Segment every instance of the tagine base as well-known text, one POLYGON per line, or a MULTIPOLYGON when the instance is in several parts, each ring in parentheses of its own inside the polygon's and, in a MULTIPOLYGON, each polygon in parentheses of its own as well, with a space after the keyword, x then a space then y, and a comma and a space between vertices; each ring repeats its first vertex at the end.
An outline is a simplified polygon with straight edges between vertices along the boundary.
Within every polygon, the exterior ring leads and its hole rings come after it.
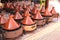
POLYGON ((37 26, 44 26, 46 22, 45 19, 41 19, 43 20, 33 20, 36 22, 37 26))
POLYGON ((53 18, 58 18, 59 17, 59 13, 55 14, 54 13, 53 18))
POLYGON ((23 30, 27 32, 29 32, 34 31, 37 27, 36 23, 31 25, 26 25, 22 24, 23 30))
POLYGON ((22 27, 16 30, 10 31, 6 30, 8 31, 4 30, 7 32, 4 33, 4 37, 7 39, 13 39, 17 38, 23 34, 23 30, 22 27))

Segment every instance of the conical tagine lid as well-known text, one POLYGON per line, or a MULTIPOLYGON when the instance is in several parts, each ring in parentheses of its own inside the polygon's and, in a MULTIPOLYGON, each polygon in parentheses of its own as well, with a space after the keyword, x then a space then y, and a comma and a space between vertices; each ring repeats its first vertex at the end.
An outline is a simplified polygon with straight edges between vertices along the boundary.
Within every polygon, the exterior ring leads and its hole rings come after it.
POLYGON ((45 7, 43 6, 42 5, 41 12, 45 12, 45 7))
POLYGON ((4 26, 4 29, 9 30, 13 30, 17 28, 19 28, 19 26, 14 20, 11 15, 9 19, 7 22, 4 26))
POLYGON ((37 10, 37 12, 33 17, 33 19, 43 19, 43 17, 41 15, 39 10, 37 10))
POLYGON ((33 22, 31 18, 28 16, 27 16, 22 20, 22 24, 30 25, 36 23, 34 22, 33 22))
POLYGON ((12 5, 9 6, 11 7, 9 8, 14 9, 14 6, 12 5))
POLYGON ((23 15, 24 17, 28 16, 32 16, 31 15, 27 9, 23 15))
POLYGON ((45 11, 44 16, 52 16, 52 14, 48 11, 48 7, 45 11))
POLYGON ((0 19, 0 24, 5 24, 7 22, 7 18, 5 16, 1 16, 0 19))
POLYGON ((18 12, 16 12, 15 16, 14 14, 14 19, 22 19, 23 18, 21 14, 18 12))
POLYGON ((50 13, 55 14, 56 14, 56 11, 54 7, 53 7, 51 11, 50 12, 50 13))
POLYGON ((19 6, 16 6, 15 9, 15 11, 20 11, 20 10, 19 6))
POLYGON ((37 9, 36 5, 32 10, 32 14, 36 14, 37 10, 37 9))

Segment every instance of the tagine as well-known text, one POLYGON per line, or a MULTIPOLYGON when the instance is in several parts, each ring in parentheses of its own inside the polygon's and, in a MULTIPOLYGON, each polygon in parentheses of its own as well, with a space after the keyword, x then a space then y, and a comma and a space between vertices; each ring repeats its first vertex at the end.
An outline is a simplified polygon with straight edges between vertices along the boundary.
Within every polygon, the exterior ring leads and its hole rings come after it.
POLYGON ((45 6, 42 6, 40 13, 41 11, 41 15, 43 15, 45 11, 45 6))
POLYGON ((51 8, 53 9, 49 12, 54 16, 52 17, 57 18, 59 15, 56 11, 54 7, 51 8))
POLYGON ((42 17, 39 10, 37 10, 37 13, 33 16, 33 20, 37 23, 38 26, 42 26, 46 23, 46 19, 42 17))
POLYGON ((21 14, 18 12, 16 12, 14 16, 15 21, 19 23, 20 23, 20 22, 23 18, 21 14))
POLYGON ((10 39, 11 38, 15 38, 23 34, 23 30, 21 26, 20 27, 20 23, 19 26, 14 20, 11 15, 9 19, 6 23, 5 23, 3 28, 5 31, 4 35, 6 39, 7 38, 10 39))
POLYGON ((53 17, 51 16, 53 16, 48 10, 48 9, 47 7, 43 15, 43 18, 44 16, 47 20, 47 23, 51 22, 53 17))
POLYGON ((0 24, 2 24, 2 25, 6 23, 7 22, 7 18, 5 16, 1 16, 0 19, 0 24))
POLYGON ((37 10, 37 6, 34 6, 33 10, 32 8, 32 15, 35 15, 37 10))
POLYGON ((23 13, 22 16, 25 17, 29 15, 30 17, 31 15, 28 10, 29 9, 25 9, 24 15, 23 13))
POLYGON ((36 29, 37 27, 35 21, 34 23, 28 14, 21 22, 21 25, 25 31, 32 31, 36 29))

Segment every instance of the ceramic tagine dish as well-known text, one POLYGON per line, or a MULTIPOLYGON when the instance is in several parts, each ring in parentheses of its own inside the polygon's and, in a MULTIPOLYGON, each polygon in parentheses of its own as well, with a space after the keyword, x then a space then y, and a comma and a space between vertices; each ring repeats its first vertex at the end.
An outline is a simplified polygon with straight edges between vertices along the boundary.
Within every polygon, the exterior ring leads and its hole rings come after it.
POLYGON ((4 36, 6 38, 10 39, 13 38, 11 39, 16 38, 19 36, 23 34, 23 30, 21 26, 20 27, 20 23, 19 26, 14 20, 11 15, 9 19, 4 25, 3 30, 5 31, 4 36))
POLYGON ((57 18, 59 15, 56 11, 54 7, 51 8, 53 9, 49 12, 53 15, 53 18, 57 18))
POLYGON ((6 17, 5 16, 1 16, 0 19, 0 24, 2 25, 6 23, 7 21, 6 17))
POLYGON ((37 6, 34 6, 31 12, 32 15, 35 15, 37 11, 38 7, 37 9, 37 6))
POLYGON ((28 10, 29 9, 25 9, 24 13, 22 15, 23 17, 30 16, 31 16, 31 15, 28 10))
POLYGON ((42 6, 41 10, 40 11, 42 16, 44 14, 45 10, 45 6, 42 6))
POLYGON ((51 22, 53 18, 52 16, 53 16, 48 10, 48 9, 47 7, 43 15, 43 18, 44 16, 47 20, 47 23, 51 22))
POLYGON ((42 17, 39 10, 37 10, 37 12, 32 18, 37 24, 38 26, 42 26, 46 23, 46 19, 42 17))
POLYGON ((21 22, 21 25, 25 31, 29 32, 35 30, 37 27, 36 23, 32 21, 32 20, 28 14, 21 22))
POLYGON ((20 23, 23 18, 21 14, 18 12, 16 12, 14 16, 14 18, 16 22, 20 23))

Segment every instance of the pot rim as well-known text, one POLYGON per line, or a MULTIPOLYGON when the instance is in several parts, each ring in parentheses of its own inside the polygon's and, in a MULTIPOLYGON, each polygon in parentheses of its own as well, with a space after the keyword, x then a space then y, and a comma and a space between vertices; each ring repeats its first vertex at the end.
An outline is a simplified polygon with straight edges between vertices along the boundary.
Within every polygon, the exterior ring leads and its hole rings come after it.
POLYGON ((43 17, 52 17, 54 15, 48 16, 44 16, 43 14, 43 17))
POLYGON ((8 31, 9 32, 18 30, 23 27, 21 27, 20 25, 20 27, 12 30, 8 30, 3 28, 4 31, 8 31))
POLYGON ((25 24, 21 23, 21 25, 30 26, 36 24, 36 22, 33 24, 25 24))

